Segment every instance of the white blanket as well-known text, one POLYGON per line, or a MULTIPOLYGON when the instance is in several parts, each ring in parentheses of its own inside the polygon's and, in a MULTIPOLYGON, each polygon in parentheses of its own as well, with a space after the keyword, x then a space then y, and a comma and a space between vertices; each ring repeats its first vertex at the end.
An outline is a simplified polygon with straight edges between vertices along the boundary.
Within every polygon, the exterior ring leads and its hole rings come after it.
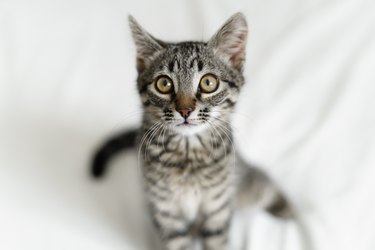
POLYGON ((271 250, 346 250, 375 250, 375 0, 328 0, 176 1, 105 1, 77 0, 51 1, 5 0, 0 2, 0 250, 41 250, 80 249, 101 250, 146 249, 145 236, 133 224, 142 221, 130 209, 136 203, 135 178, 137 163, 135 155, 123 156, 117 160, 104 181, 94 182, 88 176, 88 163, 95 147, 111 133, 139 124, 139 102, 135 87, 135 54, 126 19, 128 14, 134 15, 144 27, 158 38, 175 41, 208 39, 232 13, 242 11, 247 16, 250 27, 246 72, 247 84, 234 117, 234 123, 238 149, 246 159, 257 164, 267 171, 290 197, 298 213, 298 221, 288 222, 280 221, 261 211, 240 211, 235 216, 232 228, 232 249, 271 250))

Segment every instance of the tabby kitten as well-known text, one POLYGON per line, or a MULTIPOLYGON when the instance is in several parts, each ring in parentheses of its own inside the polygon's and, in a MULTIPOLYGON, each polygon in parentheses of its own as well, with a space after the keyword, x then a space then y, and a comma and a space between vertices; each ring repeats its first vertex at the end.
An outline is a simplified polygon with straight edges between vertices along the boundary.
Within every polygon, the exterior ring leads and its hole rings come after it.
POLYGON ((233 138, 230 123, 230 115, 237 101, 241 89, 244 84, 243 69, 248 29, 245 17, 240 12, 230 18, 208 42, 191 42, 171 43, 158 40, 144 30, 133 17, 129 17, 130 26, 137 50, 138 89, 143 105, 143 122, 140 130, 127 132, 113 138, 100 148, 95 156, 91 173, 98 178, 104 173, 107 161, 118 151, 137 146, 142 164, 142 172, 149 209, 155 227, 158 232, 166 250, 192 249, 192 240, 197 237, 205 250, 221 250, 228 249, 228 232, 235 201, 245 201, 262 206, 275 214, 286 216, 289 211, 286 201, 276 187, 265 175, 255 168, 243 167, 240 180, 235 180, 235 156, 232 142, 233 138))

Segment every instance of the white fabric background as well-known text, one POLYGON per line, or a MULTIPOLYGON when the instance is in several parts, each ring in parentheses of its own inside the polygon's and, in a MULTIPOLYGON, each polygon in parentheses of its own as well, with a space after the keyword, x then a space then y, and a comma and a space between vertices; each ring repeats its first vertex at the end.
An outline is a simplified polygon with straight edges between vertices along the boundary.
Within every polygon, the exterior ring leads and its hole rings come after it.
POLYGON ((230 15, 237 11, 245 12, 250 26, 246 71, 247 83, 234 119, 238 148, 245 158, 258 164, 274 178, 290 197, 299 214, 299 222, 281 222, 260 211, 242 211, 236 214, 233 226, 232 249, 239 249, 244 237, 250 250, 303 249, 331 250, 338 249, 375 250, 375 110, 375 0, 330 0, 172 1, 71 0, 51 1, 0 1, 0 249, 15 250, 25 249, 34 250, 88 249, 92 250, 143 249, 145 236, 129 225, 129 217, 139 223, 139 217, 133 216, 131 211, 137 180, 132 177, 136 160, 134 155, 123 156, 115 162, 108 177, 102 182, 93 182, 87 175, 88 163, 93 150, 106 136, 125 127, 134 126, 139 122, 139 103, 135 89, 135 53, 126 20, 128 14, 133 14, 145 28, 161 39, 178 41, 208 39, 230 15))

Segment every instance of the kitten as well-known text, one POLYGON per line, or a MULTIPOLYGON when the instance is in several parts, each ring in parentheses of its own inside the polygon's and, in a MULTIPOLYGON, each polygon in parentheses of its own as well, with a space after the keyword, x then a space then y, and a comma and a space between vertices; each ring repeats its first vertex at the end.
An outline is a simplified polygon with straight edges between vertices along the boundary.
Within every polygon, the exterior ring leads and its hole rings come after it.
POLYGON ((234 153, 232 132, 230 124, 230 115, 235 105, 244 82, 243 69, 248 29, 245 17, 240 12, 231 17, 208 42, 189 42, 171 43, 158 40, 144 30, 133 17, 129 17, 130 26, 137 50, 138 89, 143 105, 143 121, 140 130, 126 132, 111 139, 99 149, 95 156, 91 171, 96 178, 102 176, 110 158, 119 151, 130 148, 137 147, 141 155, 143 180, 151 217, 166 250, 192 249, 192 238, 199 237, 204 250, 221 250, 228 249, 228 231, 235 204, 245 203, 262 206, 273 214, 284 217, 290 215, 290 210, 286 200, 269 178, 257 169, 249 166, 235 168, 235 158, 237 165, 245 165, 234 153), (235 171, 241 171, 239 180, 235 180, 235 171))

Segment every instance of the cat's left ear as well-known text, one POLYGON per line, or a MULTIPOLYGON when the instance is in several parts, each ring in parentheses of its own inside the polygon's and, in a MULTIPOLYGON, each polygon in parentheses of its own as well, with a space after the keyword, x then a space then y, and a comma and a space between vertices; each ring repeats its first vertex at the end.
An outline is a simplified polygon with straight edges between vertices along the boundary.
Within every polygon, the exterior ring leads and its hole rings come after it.
POLYGON ((210 46, 213 48, 215 54, 221 58, 224 61, 238 70, 242 71, 243 64, 245 59, 246 51, 246 45, 247 41, 248 29, 247 23, 245 17, 242 13, 236 13, 228 19, 225 23, 219 30, 210 40, 208 44, 210 46))
POLYGON ((128 20, 129 20, 129 24, 132 34, 136 46, 137 54, 137 69, 139 73, 140 73, 149 66, 153 56, 155 53, 161 50, 165 47, 165 43, 155 38, 146 31, 141 26, 135 19, 135 18, 129 15, 128 20))

